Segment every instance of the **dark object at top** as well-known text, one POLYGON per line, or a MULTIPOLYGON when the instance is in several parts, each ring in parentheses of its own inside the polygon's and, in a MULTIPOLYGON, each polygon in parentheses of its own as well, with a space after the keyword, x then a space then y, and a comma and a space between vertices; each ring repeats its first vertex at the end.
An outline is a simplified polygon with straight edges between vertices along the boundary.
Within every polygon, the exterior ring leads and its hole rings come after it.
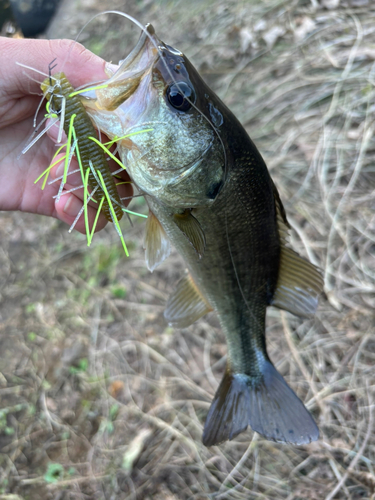
POLYGON ((25 37, 32 37, 43 32, 53 16, 56 10, 59 0, 10 0, 10 2, 14 17, 17 23, 21 29, 25 37))
POLYGON ((9 0, 0 0, 0 36, 9 36, 15 29, 13 25, 15 24, 9 0))

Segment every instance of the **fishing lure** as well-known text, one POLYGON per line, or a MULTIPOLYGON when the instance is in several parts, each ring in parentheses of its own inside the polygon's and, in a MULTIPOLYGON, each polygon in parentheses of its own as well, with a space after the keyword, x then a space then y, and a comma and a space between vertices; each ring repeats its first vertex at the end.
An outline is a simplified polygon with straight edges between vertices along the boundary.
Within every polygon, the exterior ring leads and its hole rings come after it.
POLYGON ((116 186, 115 181, 109 168, 105 152, 114 157, 96 138, 96 132, 90 118, 81 102, 78 94, 68 80, 62 71, 46 78, 41 85, 42 92, 50 104, 49 111, 59 116, 63 122, 63 127, 70 143, 73 133, 76 144, 76 154, 84 176, 88 170, 88 183, 91 189, 95 191, 99 199, 103 199, 102 208, 103 213, 108 221, 112 221, 116 224, 123 217, 123 207, 116 186))

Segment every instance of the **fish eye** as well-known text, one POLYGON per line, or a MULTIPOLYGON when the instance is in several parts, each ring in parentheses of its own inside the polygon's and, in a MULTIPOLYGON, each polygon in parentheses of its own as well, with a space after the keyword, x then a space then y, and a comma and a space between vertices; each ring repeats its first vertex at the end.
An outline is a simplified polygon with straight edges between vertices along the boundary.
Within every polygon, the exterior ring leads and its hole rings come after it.
POLYGON ((169 103, 175 108, 180 111, 188 111, 191 107, 191 102, 195 103, 195 92, 187 83, 183 82, 179 82, 178 84, 175 83, 169 86, 166 92, 169 103))

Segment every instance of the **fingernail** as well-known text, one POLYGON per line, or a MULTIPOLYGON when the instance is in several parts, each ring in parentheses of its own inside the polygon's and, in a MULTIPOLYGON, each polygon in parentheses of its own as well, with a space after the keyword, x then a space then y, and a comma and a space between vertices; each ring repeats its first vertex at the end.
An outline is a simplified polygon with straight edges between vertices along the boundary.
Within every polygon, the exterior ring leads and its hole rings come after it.
POLYGON ((82 202, 75 196, 74 195, 70 195, 65 205, 63 210, 66 215, 71 216, 76 216, 80 210, 82 206, 82 202))
POLYGON ((55 172, 56 176, 56 178, 61 177, 63 176, 65 167, 65 162, 63 159, 59 164, 55 172))
POLYGON ((119 65, 117 65, 106 62, 105 66, 105 70, 106 74, 110 77, 116 72, 119 67, 119 65))

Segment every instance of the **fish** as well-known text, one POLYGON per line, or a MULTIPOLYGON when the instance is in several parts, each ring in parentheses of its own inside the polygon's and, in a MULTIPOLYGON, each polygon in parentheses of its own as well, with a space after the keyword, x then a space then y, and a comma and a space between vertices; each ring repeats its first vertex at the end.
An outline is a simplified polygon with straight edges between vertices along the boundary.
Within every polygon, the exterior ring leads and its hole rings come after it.
POLYGON ((208 86, 184 54, 161 41, 150 23, 145 28, 137 44, 108 81, 108 86, 82 94, 83 103, 97 127, 112 139, 130 132, 153 128, 146 134, 139 134, 118 142, 119 154, 134 184, 146 199, 149 209, 144 247, 147 266, 152 271, 168 257, 172 243, 184 260, 188 270, 178 283, 167 302, 164 316, 170 325, 180 328, 187 327, 212 310, 217 314, 226 339, 228 349, 226 368, 207 415, 203 431, 203 445, 210 446, 231 440, 250 427, 268 440, 302 446, 319 438, 319 430, 312 416, 272 363, 266 348, 265 327, 267 306, 273 306, 310 319, 317 309, 319 296, 324 286, 320 270, 297 254, 287 243, 289 224, 279 194, 260 153, 237 118, 208 86))

